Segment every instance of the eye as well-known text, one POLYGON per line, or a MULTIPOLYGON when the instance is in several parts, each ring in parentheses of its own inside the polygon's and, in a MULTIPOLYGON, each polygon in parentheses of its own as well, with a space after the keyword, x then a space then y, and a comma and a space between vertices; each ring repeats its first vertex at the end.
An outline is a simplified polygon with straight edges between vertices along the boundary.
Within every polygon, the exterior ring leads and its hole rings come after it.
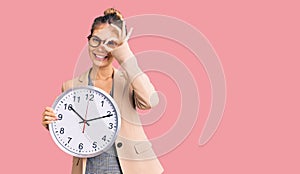
POLYGON ((101 41, 98 37, 94 36, 92 36, 89 41, 89 45, 93 47, 95 47, 100 46, 98 45, 102 42, 101 41))
POLYGON ((91 38, 93 42, 100 42, 100 40, 98 38, 94 37, 91 38))
POLYGON ((115 41, 111 41, 113 40, 107 42, 108 47, 109 46, 117 46, 119 44, 115 41))

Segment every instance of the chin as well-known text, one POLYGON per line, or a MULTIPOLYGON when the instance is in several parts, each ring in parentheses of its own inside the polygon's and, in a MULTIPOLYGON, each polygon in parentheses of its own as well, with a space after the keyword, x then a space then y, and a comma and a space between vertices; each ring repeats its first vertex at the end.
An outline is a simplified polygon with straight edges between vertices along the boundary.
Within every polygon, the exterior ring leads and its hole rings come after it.
POLYGON ((96 59, 98 58, 93 59, 93 64, 98 67, 104 67, 108 66, 112 64, 112 57, 106 57, 108 58, 104 58, 103 60, 96 59))

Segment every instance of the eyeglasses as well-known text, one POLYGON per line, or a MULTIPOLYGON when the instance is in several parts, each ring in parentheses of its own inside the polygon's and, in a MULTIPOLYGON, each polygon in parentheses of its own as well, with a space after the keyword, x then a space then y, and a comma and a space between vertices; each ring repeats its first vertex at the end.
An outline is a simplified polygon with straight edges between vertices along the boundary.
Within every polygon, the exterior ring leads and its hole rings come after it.
POLYGON ((115 48, 119 45, 115 38, 111 38, 108 40, 102 40, 98 37, 96 36, 92 36, 89 40, 89 46, 94 47, 98 47, 101 43, 104 44, 110 48, 115 48))

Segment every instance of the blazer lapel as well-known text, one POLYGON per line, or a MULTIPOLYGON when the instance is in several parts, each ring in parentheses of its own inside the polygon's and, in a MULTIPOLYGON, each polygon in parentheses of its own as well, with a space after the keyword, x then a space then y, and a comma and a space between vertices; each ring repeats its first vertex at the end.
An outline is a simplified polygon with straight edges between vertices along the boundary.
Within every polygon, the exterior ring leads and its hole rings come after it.
POLYGON ((88 79, 89 71, 91 70, 89 70, 87 71, 78 77, 78 81, 75 81, 75 83, 78 83, 73 85, 76 86, 76 87, 79 86, 87 86, 88 84, 88 79))
POLYGON ((121 112, 122 110, 122 100, 125 88, 124 85, 125 87, 125 81, 124 74, 120 71, 116 69, 114 69, 114 79, 113 77, 114 83, 113 81, 114 85, 113 90, 114 91, 114 95, 113 97, 117 104, 121 112))

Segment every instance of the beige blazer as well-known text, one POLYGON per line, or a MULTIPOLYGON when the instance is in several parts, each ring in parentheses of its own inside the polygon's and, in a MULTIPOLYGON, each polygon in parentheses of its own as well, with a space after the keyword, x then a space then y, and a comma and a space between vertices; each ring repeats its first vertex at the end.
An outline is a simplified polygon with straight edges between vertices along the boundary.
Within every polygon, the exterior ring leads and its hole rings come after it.
MULTIPOLYGON (((114 68, 114 95, 113 97, 119 108, 121 116, 121 126, 119 134, 115 142, 117 152, 122 170, 123 174, 160 174, 164 171, 154 152, 148 139, 144 132, 139 116, 136 111, 136 107, 143 109, 149 109, 158 103, 158 97, 154 88, 147 75, 141 72, 134 77, 130 77, 130 68, 125 71, 120 71, 114 68)), ((74 87, 84 86, 88 86, 88 71, 81 75, 64 83, 62 89, 64 91, 74 87)), ((87 158, 81 158, 73 157, 72 174, 85 174, 86 164, 87 158)))

